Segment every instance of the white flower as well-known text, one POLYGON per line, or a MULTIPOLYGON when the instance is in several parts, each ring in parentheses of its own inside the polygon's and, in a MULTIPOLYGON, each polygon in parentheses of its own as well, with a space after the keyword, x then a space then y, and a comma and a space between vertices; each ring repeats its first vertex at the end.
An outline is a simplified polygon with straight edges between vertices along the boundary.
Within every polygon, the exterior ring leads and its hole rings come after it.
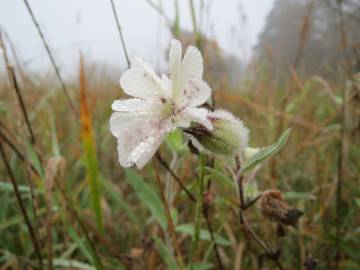
POLYGON ((135 98, 115 100, 112 105, 114 112, 110 119, 110 129, 113 135, 117 137, 119 162, 124 167, 135 165, 141 169, 151 158, 168 133, 178 127, 187 128, 194 121, 200 123, 211 130, 213 126, 207 117, 208 110, 196 107, 202 105, 211 96, 211 88, 202 80, 203 64, 201 53, 193 46, 188 47, 182 60, 182 50, 180 42, 172 39, 169 57, 170 80, 164 73, 160 78, 150 66, 138 59, 133 64, 131 68, 123 73, 120 79, 121 86, 125 93, 135 98))
POLYGON ((245 150, 248 144, 249 136, 249 130, 244 126, 243 122, 230 113, 224 110, 216 110, 213 112, 209 112, 207 116, 214 129, 210 130, 206 127, 198 124, 194 124, 189 128, 184 129, 183 131, 188 134, 193 143, 199 150, 221 155, 229 156, 233 156, 245 150))

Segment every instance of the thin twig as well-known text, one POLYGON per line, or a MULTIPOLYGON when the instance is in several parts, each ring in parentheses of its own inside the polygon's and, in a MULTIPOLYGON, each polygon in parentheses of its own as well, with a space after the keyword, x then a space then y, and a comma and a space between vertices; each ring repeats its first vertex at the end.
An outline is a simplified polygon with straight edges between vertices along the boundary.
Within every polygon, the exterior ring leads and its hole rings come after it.
POLYGON ((119 35, 121 40, 121 45, 122 43, 123 50, 126 60, 129 69, 131 67, 131 63, 129 58, 125 43, 121 28, 118 18, 115 6, 113 0, 110 0, 111 2, 112 9, 113 13, 116 23, 119 35))
POLYGON ((196 202, 196 200, 195 198, 182 182, 180 179, 173 171, 162 157, 159 152, 156 152, 156 157, 157 159, 164 168, 171 174, 175 181, 179 184, 182 189, 188 196, 193 202, 196 202))
POLYGON ((56 63, 52 53, 48 44, 41 29, 39 24, 36 19, 34 14, 28 1, 29 0, 23 0, 24 3, 27 9, 36 28, 39 34, 43 44, 50 59, 52 65, 55 71, 57 77, 60 83, 62 90, 63 91, 72 111, 76 119, 77 119, 77 115, 75 107, 71 100, 65 84, 61 76, 60 71, 56 63))
POLYGON ((7 172, 11 181, 21 212, 23 216, 30 235, 31 240, 34 247, 34 251, 36 255, 38 261, 38 265, 39 269, 43 269, 43 263, 41 253, 41 248, 33 227, 30 220, 20 194, 18 187, 17 182, 13 173, 10 165, 8 161, 3 147, 3 143, 1 139, 0 142, 0 152, 7 172))
POLYGON ((31 124, 29 120, 28 114, 26 108, 20 89, 16 76, 15 72, 13 68, 10 64, 7 54, 6 47, 2 37, 2 33, 0 30, 0 47, 2 50, 4 59, 8 74, 9 79, 12 86, 16 94, 22 113, 26 123, 26 125, 30 134, 30 139, 31 143, 35 144, 35 138, 31 124))

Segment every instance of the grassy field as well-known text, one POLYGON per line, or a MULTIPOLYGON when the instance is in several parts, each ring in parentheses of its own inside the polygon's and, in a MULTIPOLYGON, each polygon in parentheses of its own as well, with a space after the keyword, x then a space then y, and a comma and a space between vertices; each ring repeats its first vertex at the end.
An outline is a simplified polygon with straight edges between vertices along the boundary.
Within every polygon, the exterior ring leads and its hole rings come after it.
POLYGON ((286 80, 276 81, 264 63, 256 63, 244 73, 243 80, 234 86, 225 80, 218 83, 211 73, 204 75, 213 89, 216 107, 228 110, 243 120, 250 130, 250 147, 264 147, 275 143, 285 130, 292 128, 287 143, 280 151, 245 174, 243 186, 245 202, 250 201, 267 189, 277 189, 282 191, 287 202, 304 212, 297 227, 281 226, 262 217, 258 201, 239 214, 241 203, 236 195, 232 169, 236 164, 223 158, 215 158, 193 152, 186 138, 179 132, 172 133, 161 146, 156 157, 141 170, 120 168, 117 157, 116 140, 109 131, 109 121, 112 101, 124 96, 118 83, 100 67, 87 65, 86 59, 79 61, 79 71, 73 80, 64 82, 75 108, 73 112, 55 76, 34 76, 16 66, 15 73, 3 73, 0 79, 0 136, 2 161, 0 165, 0 269, 303 269, 360 269, 360 194, 359 183, 360 157, 358 121, 359 102, 356 98, 360 85, 358 79, 343 75, 336 81, 315 77, 304 78, 293 68, 283 72, 286 80), (194 202, 179 184, 179 180, 195 198, 194 202), (245 222, 238 217, 246 214, 245 222))

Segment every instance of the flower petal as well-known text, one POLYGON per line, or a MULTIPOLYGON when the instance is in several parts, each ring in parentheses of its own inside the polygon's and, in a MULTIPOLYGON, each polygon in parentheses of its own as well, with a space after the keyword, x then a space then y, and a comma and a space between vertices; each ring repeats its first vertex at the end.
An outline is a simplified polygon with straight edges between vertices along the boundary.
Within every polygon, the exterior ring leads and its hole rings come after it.
POLYGON ((191 77, 186 83, 184 88, 183 91, 182 95, 179 96, 179 101, 176 103, 181 104, 181 106, 195 107, 204 104, 208 99, 211 95, 211 89, 208 85, 207 83, 200 79, 193 77, 191 77))
POLYGON ((202 79, 203 71, 203 60, 202 56, 200 52, 197 48, 193 46, 189 46, 186 52, 181 65, 182 67, 182 71, 184 75, 184 78, 187 79, 191 77, 196 77, 194 78, 202 79))
POLYGON ((136 165, 138 169, 139 169, 143 168, 146 164, 152 157, 155 153, 159 146, 163 141, 167 132, 166 134, 165 132, 160 134, 156 137, 152 136, 149 137, 143 142, 136 147, 131 154, 130 157, 136 165))
POLYGON ((114 111, 123 112, 139 112, 144 111, 149 108, 149 103, 141 99, 135 98, 131 99, 124 99, 116 100, 112 103, 111 107, 114 111))
POLYGON ((171 41, 171 45, 169 53, 169 69, 171 76, 172 77, 176 76, 177 73, 181 63, 182 52, 182 48, 181 44, 178 40, 174 39, 172 40, 171 41))
POLYGON ((168 122, 159 120, 157 117, 147 112, 136 113, 132 112, 114 112, 110 119, 110 129, 112 133, 117 139, 117 146, 119 162, 124 167, 129 167, 136 164, 138 168, 142 168, 155 152, 157 148, 161 143, 165 136, 169 132, 170 127, 168 122))
POLYGON ((178 122, 177 120, 177 126, 184 128, 186 128, 190 126, 191 122, 196 122, 206 127, 207 129, 212 130, 213 128, 211 122, 208 118, 209 111, 207 109, 203 108, 188 108, 181 112, 180 117, 178 122))
POLYGON ((128 70, 123 73, 120 79, 120 83, 125 93, 131 96, 143 99, 150 100, 154 99, 156 97, 162 97, 162 85, 161 80, 156 74, 150 66, 143 62, 139 59, 136 59, 133 66, 128 70))
POLYGON ((177 97, 183 87, 184 83, 183 73, 181 68, 182 48, 181 43, 177 40, 173 39, 171 42, 171 45, 169 53, 169 69, 170 73, 171 85, 172 95, 177 97))

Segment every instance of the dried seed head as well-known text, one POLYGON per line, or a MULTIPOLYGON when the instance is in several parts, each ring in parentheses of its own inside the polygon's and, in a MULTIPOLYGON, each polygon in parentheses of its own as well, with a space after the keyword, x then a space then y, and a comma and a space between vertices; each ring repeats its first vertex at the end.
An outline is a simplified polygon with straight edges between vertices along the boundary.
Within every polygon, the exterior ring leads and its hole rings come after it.
POLYGON ((216 111, 208 113, 207 119, 211 122, 213 129, 211 130, 204 126, 199 124, 197 124, 183 130, 185 133, 189 134, 194 145, 200 150, 204 150, 216 154, 228 156, 233 156, 244 150, 248 143, 249 132, 242 122, 229 112, 222 110, 216 110, 216 111))
POLYGON ((263 193, 260 203, 261 212, 264 217, 272 221, 277 222, 283 225, 290 225, 296 227, 298 223, 298 219, 303 215, 302 211, 292 207, 285 201, 281 192, 277 190, 268 190, 263 193))

